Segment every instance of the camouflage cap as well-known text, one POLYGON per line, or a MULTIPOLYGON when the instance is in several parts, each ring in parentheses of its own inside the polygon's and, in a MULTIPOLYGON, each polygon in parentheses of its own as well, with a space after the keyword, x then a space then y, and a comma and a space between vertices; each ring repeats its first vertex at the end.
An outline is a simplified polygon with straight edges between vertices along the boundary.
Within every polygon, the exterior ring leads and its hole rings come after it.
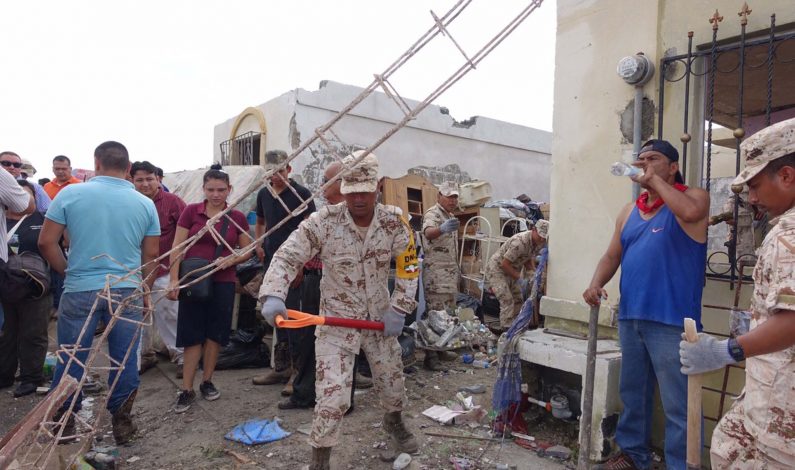
POLYGON ((754 134, 740 144, 741 153, 745 159, 745 168, 737 176, 731 185, 741 185, 746 183, 758 174, 772 161, 795 152, 795 117, 767 127, 754 134))
MULTIPOLYGON (((350 170, 346 171, 343 176, 340 190, 341 194, 360 193, 367 193, 376 192, 378 185, 378 169, 379 165, 377 157, 373 154, 369 153, 354 167, 350 170)), ((357 158, 365 152, 363 150, 359 150, 348 156, 343 159, 343 166, 350 167, 357 158)))
POLYGON ((441 194, 446 197, 455 196, 459 196, 460 193, 458 184, 454 182, 445 182, 438 186, 438 189, 441 194))
POLYGON ((539 235, 544 239, 548 239, 548 233, 550 224, 548 220, 541 219, 536 222, 534 227, 539 235))
POLYGON ((285 164, 288 158, 288 154, 282 150, 270 150, 265 153, 264 161, 264 167, 266 171, 274 170, 275 171, 280 169, 286 166, 285 164))

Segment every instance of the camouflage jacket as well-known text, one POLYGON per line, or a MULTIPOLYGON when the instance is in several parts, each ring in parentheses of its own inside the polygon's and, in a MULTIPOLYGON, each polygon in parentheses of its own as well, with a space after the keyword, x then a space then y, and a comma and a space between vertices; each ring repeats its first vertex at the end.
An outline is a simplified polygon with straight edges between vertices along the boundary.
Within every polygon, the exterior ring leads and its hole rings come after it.
POLYGON ((491 256, 486 266, 486 270, 487 276, 493 276, 497 274, 503 275, 501 267, 502 260, 507 259, 516 270, 521 271, 526 263, 537 255, 538 247, 534 246, 532 239, 532 231, 524 231, 513 236, 501 246, 499 250, 491 256))
POLYGON ((429 268, 433 266, 444 267, 457 267, 458 261, 457 236, 457 232, 452 232, 444 234, 433 240, 428 240, 425 236, 425 230, 428 228, 438 228, 447 220, 454 216, 446 211, 437 203, 423 215, 422 237, 424 257, 423 262, 424 267, 429 268))
MULTIPOLYGON (((402 312, 412 312, 416 306, 415 295, 417 287, 418 267, 413 237, 410 228, 402 218, 400 208, 376 204, 374 219, 363 242, 345 203, 325 207, 304 220, 276 252, 259 291, 260 300, 272 295, 285 300, 290 282, 307 261, 317 255, 323 264, 321 284, 320 315, 380 321, 390 305, 402 312), (390 300, 387 282, 392 258, 396 261, 395 286, 390 300)), ((359 352, 359 330, 321 326, 316 329, 316 337, 325 339, 343 348, 359 352)))
MULTIPOLYGON (((746 362, 745 411, 746 415, 745 428, 765 445, 790 455, 795 454, 795 345, 780 351, 748 358, 746 362)), ((753 275, 755 286, 751 302, 752 319, 751 329, 756 328, 780 311, 785 310, 795 311, 795 208, 792 208, 779 218, 766 237, 757 253, 759 257, 753 275)))

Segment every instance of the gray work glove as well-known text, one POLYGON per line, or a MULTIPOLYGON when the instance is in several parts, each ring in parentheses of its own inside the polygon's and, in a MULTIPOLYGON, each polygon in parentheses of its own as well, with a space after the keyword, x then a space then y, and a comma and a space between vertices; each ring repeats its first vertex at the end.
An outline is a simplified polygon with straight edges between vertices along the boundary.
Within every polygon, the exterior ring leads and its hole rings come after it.
POLYGON ((384 335, 388 337, 395 337, 401 335, 405 322, 405 315, 395 310, 395 309, 391 307, 383 314, 384 331, 384 335))
POLYGON ((451 233, 449 232, 457 231, 460 225, 460 221, 456 218, 449 218, 439 226, 439 228, 442 234, 451 233))
POLYGON ((276 315, 282 315, 283 318, 287 319, 287 312, 285 304, 283 300, 274 296, 267 296, 262 306, 262 315, 264 318, 271 326, 275 327, 275 319, 276 315))
POLYGON ((680 361, 682 365, 681 372, 687 375, 699 374, 719 369, 727 365, 737 363, 730 354, 728 348, 728 340, 719 341, 713 336, 703 333, 698 333, 699 340, 695 343, 691 343, 687 341, 684 334, 681 335, 683 339, 680 343, 680 361))

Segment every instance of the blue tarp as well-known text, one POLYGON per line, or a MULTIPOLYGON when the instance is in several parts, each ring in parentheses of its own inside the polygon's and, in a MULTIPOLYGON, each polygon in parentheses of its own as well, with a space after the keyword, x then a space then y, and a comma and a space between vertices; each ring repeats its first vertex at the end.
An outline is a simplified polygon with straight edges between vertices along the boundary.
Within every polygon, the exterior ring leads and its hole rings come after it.
POLYGON ((279 440, 288 436, 292 433, 283 430, 275 420, 261 419, 263 420, 252 420, 235 426, 230 432, 225 435, 226 439, 248 445, 262 444, 279 440))

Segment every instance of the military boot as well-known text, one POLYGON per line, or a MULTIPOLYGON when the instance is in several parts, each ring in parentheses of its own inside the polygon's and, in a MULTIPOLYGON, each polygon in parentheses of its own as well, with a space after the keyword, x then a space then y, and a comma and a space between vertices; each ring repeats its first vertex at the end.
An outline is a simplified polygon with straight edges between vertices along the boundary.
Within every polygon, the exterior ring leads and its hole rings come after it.
POLYGON ((274 351, 274 369, 265 374, 253 377, 252 381, 253 385, 261 385, 284 384, 288 382, 293 372, 290 359, 289 350, 289 344, 285 342, 276 344, 274 351))
POLYGON ((112 418, 112 423, 113 435, 117 445, 122 445, 130 441, 137 430, 136 426, 133 422, 131 414, 133 403, 137 393, 137 389, 131 393, 127 399, 116 412, 113 413, 112 418))
POLYGON ((308 466, 304 466, 302 470, 330 470, 330 457, 331 447, 321 447, 317 448, 313 447, 312 450, 312 458, 311 462, 308 466))
POLYGON ((383 424, 383 429, 387 432, 394 442, 397 448, 398 453, 404 452, 410 454, 418 452, 418 444, 413 434, 406 428, 400 411, 395 412, 389 412, 384 415, 383 424))

